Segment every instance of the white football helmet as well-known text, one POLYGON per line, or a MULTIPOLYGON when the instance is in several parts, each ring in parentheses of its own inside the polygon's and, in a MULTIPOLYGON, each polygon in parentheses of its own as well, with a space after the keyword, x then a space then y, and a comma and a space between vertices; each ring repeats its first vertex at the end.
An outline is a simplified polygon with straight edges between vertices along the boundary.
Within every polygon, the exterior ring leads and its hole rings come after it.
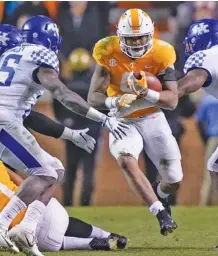
POLYGON ((122 15, 119 21, 117 28, 117 35, 119 36, 121 49, 125 54, 131 58, 140 58, 147 54, 152 47, 152 42, 154 30, 154 26, 150 18, 147 13, 146 13, 140 9, 129 9, 122 15))

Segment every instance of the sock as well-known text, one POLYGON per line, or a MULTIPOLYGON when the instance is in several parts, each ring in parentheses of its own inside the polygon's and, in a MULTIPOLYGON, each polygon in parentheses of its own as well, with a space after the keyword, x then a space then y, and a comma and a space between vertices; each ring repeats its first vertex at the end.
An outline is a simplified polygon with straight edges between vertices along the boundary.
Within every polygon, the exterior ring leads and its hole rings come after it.
POLYGON ((165 209, 160 201, 157 201, 153 203, 149 208, 149 209, 154 216, 156 216, 159 212, 160 211, 161 211, 165 209))
POLYGON ((36 200, 29 205, 25 215, 23 219, 20 224, 23 228, 29 232, 33 232, 37 230, 36 229, 37 225, 43 216, 46 206, 41 202, 37 200, 36 200))
POLYGON ((93 238, 95 237, 100 238, 108 238, 111 233, 103 230, 97 227, 93 226, 92 227, 92 231, 90 236, 88 237, 93 238))
POLYGON ((63 250, 80 250, 78 249, 86 250, 90 250, 91 248, 89 244, 90 244, 90 242, 94 239, 92 238, 80 238, 64 236, 62 247, 63 250))
POLYGON ((9 227, 12 221, 17 215, 21 210, 27 207, 25 203, 18 197, 16 196, 17 195, 13 196, 9 202, 5 207, 0 214, 0 225, 7 230, 9 227))
POLYGON ((163 199, 167 198, 170 194, 168 194, 164 193, 161 189, 161 183, 159 183, 157 187, 157 192, 159 196, 163 199))

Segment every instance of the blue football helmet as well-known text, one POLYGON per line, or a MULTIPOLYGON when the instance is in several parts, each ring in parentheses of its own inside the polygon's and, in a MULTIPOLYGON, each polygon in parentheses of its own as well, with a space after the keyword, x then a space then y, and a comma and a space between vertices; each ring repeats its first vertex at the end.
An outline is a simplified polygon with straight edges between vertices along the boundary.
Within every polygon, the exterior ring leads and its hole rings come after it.
POLYGON ((22 36, 20 30, 19 30, 15 27, 11 25, 5 24, 1 24, 0 27, 0 56, 6 51, 9 49, 13 48, 22 44, 22 36))
POLYGON ((185 57, 186 59, 195 52, 208 49, 214 46, 214 45, 218 45, 218 20, 214 19, 201 19, 192 24, 189 29, 187 33, 187 35, 184 42, 185 46, 185 57))
POLYGON ((42 45, 58 54, 59 51, 61 46, 62 39, 60 35, 59 34, 59 30, 56 24, 53 20, 45 16, 41 15, 37 15, 32 17, 25 22, 21 30, 24 42, 32 44, 37 44, 42 45))

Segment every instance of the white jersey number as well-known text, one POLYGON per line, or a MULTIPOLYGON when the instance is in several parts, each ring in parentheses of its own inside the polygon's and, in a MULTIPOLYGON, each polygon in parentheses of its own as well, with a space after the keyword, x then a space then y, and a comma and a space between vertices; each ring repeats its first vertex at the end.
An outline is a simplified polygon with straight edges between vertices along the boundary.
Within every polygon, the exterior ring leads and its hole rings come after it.
POLYGON ((9 54, 3 61, 0 67, 0 86, 10 86, 15 73, 15 69, 17 65, 18 65, 22 56, 22 55, 13 54, 9 54))

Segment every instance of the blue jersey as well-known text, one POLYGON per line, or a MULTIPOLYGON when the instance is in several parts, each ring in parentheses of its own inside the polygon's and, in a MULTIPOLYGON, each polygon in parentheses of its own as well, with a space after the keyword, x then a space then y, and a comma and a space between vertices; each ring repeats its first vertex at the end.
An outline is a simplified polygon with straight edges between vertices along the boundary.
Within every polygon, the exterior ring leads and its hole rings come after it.
POLYGON ((186 62, 184 68, 184 72, 185 74, 194 69, 204 69, 208 74, 208 78, 205 84, 203 85, 202 89, 203 89, 209 94, 215 97, 216 98, 218 98, 218 46, 215 46, 211 48, 210 49, 196 52, 189 57, 186 62))
POLYGON ((52 51, 40 45, 26 44, 21 45, 5 52, 2 56, 0 60, 0 121, 3 120, 15 119, 21 121, 29 114, 32 108, 35 104, 37 100, 44 92, 44 88, 40 84, 36 82, 36 72, 39 67, 48 67, 54 69, 58 74, 59 70, 59 62, 56 54, 52 51))

